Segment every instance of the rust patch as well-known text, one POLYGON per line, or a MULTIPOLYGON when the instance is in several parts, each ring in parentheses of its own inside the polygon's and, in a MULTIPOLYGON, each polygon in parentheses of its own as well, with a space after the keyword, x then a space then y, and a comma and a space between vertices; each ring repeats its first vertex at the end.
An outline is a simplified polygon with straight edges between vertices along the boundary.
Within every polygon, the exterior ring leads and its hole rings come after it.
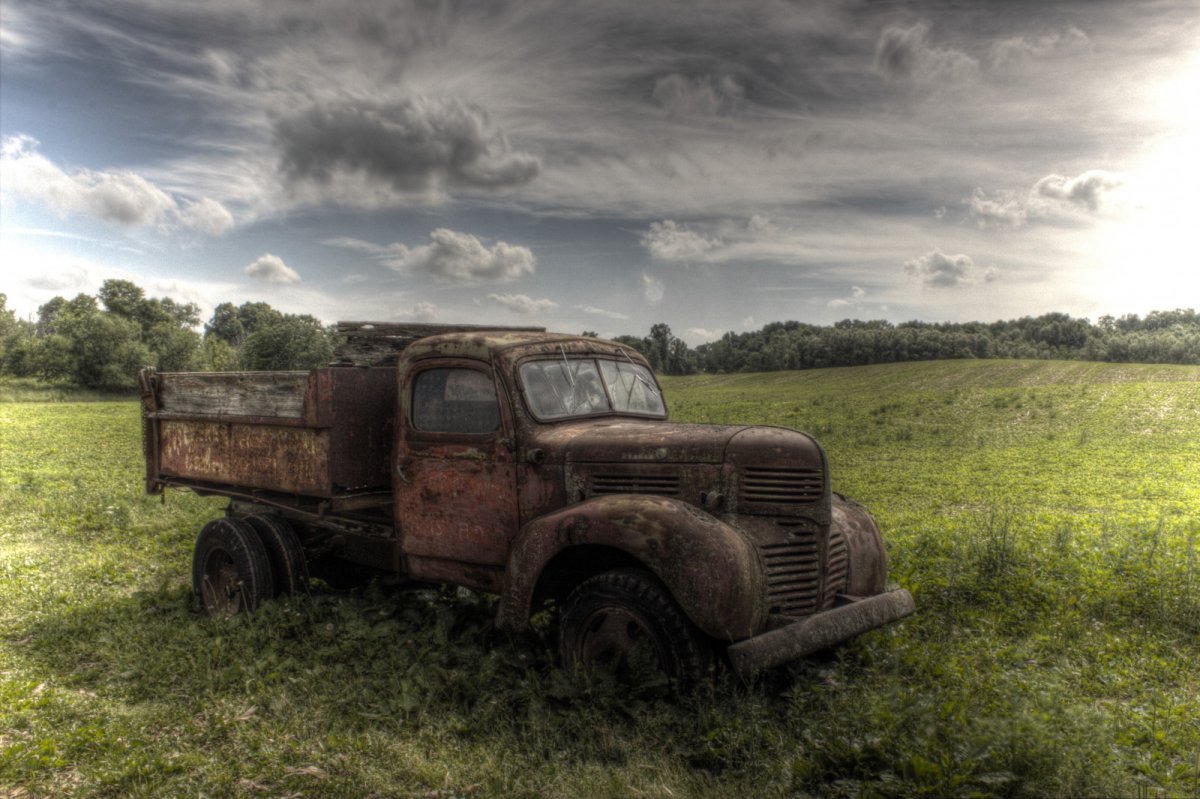
POLYGON ((329 436, 327 430, 279 427, 262 427, 243 424, 197 421, 164 421, 160 423, 161 473, 169 476, 293 493, 327 495, 331 489, 328 471, 329 436))

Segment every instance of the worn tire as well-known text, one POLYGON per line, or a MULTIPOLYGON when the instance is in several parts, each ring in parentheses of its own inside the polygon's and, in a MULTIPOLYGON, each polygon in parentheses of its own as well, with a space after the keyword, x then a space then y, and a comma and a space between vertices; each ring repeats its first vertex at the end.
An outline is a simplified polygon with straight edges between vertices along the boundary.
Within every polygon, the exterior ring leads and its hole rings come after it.
POLYGON ((559 649, 564 666, 570 670, 606 666, 621 676, 638 667, 637 660, 644 660, 685 685, 693 685, 710 675, 713 663, 712 648, 657 579, 643 569, 619 569, 600 574, 584 581, 572 591, 564 603, 559 619, 559 649))
POLYGON ((309 573, 307 561, 301 544, 290 524, 277 516, 269 514, 246 516, 245 521, 253 528, 264 545, 270 566, 274 596, 308 593, 309 573))
POLYGON ((253 612, 261 603, 274 596, 270 565, 266 550, 256 531, 243 520, 227 518, 212 521, 205 525, 196 541, 193 557, 193 586, 202 609, 209 616, 231 616, 240 612, 253 612))

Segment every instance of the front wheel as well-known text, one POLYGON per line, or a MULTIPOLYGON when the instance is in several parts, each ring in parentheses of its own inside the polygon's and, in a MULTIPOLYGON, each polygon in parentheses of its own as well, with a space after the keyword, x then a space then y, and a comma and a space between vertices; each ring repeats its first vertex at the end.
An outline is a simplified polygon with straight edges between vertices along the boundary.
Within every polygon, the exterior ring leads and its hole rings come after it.
POLYGON ((272 597, 273 591, 270 563, 265 547, 254 529, 242 519, 225 518, 212 521, 205 525, 197 539, 193 557, 193 588, 206 615, 225 617, 241 612, 250 612, 272 597))
POLYGON ((640 569, 621 569, 600 574, 583 582, 570 593, 562 609, 559 630, 559 647, 564 666, 570 670, 600 666, 610 668, 620 677, 645 666, 654 667, 686 684, 695 684, 711 672, 712 649, 670 595, 652 575, 640 569))

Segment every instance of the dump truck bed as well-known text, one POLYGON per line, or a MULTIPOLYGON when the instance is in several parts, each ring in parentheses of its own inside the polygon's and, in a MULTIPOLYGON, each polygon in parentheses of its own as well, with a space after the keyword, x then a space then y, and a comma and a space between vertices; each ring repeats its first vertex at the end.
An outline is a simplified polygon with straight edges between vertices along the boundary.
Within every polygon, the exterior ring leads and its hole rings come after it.
POLYGON ((333 367, 304 371, 216 373, 158 373, 148 369, 141 375, 148 490, 155 494, 165 485, 183 486, 205 493, 273 500, 282 504, 324 503, 328 506, 367 506, 390 502, 390 463, 396 406, 397 372, 392 367, 333 367))

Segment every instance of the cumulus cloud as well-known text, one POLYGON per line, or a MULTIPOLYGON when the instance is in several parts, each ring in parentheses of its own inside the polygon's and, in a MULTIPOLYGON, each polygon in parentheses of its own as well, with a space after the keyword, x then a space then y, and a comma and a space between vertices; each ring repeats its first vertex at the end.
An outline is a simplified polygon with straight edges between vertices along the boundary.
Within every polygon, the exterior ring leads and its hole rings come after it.
POLYGON ((975 189, 971 196, 962 202, 968 207, 967 215, 979 228, 1019 228, 1032 219, 1051 219, 1083 212, 1096 213, 1108 206, 1124 181, 1119 175, 1101 170, 1089 170, 1073 178, 1052 174, 1040 179, 1024 193, 1001 190, 989 193, 980 188, 975 189))
POLYGON ((178 213, 179 220, 187 227, 212 235, 221 235, 234 225, 233 215, 221 204, 207 197, 193 202, 185 202, 181 207, 178 213))
POLYGON ((963 201, 968 207, 968 216, 979 228, 1018 228, 1025 224, 1028 214, 1027 199, 1012 192, 998 191, 990 195, 981 188, 976 188, 970 198, 963 201))
POLYGON ((439 227, 430 233, 430 244, 412 248, 393 244, 383 263, 399 271, 428 273, 440 282, 465 285, 489 282, 509 282, 534 273, 537 261, 530 249, 501 241, 488 248, 475 236, 439 227))
POLYGON ((264 282, 276 284, 293 284, 301 282, 301 277, 296 271, 286 265, 280 257, 268 253, 261 256, 243 270, 245 274, 254 279, 264 282))
POLYGON ((650 228, 641 237, 641 243, 655 259, 673 261, 705 260, 710 252, 722 244, 718 238, 712 238, 679 226, 672 220, 651 223, 650 228))
POLYGON ((935 86, 960 84, 978 77, 979 71, 978 61, 960 50, 952 48, 936 48, 929 41, 929 27, 922 22, 910 27, 888 27, 881 34, 876 46, 874 65, 876 71, 890 81, 910 81, 916 84, 935 86))
POLYGON ((398 243, 380 245, 356 239, 343 237, 323 240, 323 244, 366 253, 382 264, 398 272, 430 274, 438 282, 459 285, 470 285, 511 282, 536 271, 536 258, 529 248, 500 241, 488 248, 475 235, 439 228, 431 232, 429 244, 413 247, 398 243))
POLYGON ((558 308, 558 303, 548 299, 535 299, 523 294, 489 294, 488 299, 507 308, 514 313, 521 315, 531 315, 537 313, 541 313, 558 308))
POLYGON ((664 297, 665 291, 664 284, 656 278, 647 274, 643 273, 642 278, 643 296, 647 303, 651 305, 658 305, 664 297))
POLYGON ((743 95, 744 90, 732 77, 724 76, 715 79, 711 76, 687 77, 675 72, 657 80, 652 93, 653 100, 671 116, 713 116, 728 112, 743 95))
POLYGON ((1089 170, 1074 178, 1069 178, 1056 174, 1047 175, 1035 184, 1033 191, 1036 195, 1082 207, 1094 212, 1100 209, 1107 196, 1122 185, 1122 180, 1114 174, 1100 170, 1089 170))
POLYGON ((167 227, 176 223, 216 235, 232 226, 233 218, 221 204, 208 198, 182 203, 140 175, 126 170, 97 171, 82 169, 67 172, 39 153, 37 140, 24 134, 5 139, 0 145, 0 186, 6 194, 39 202, 58 214, 82 214, 127 227, 157 225, 167 227))
POLYGON ((176 223, 216 236, 233 226, 233 217, 221 204, 209 198, 179 201, 140 175, 126 170, 97 171, 82 169, 67 172, 37 152, 38 142, 30 136, 18 135, 4 140, 0 147, 0 186, 6 194, 36 201, 60 215, 81 214, 126 227, 151 226, 169 227, 176 223))
POLYGON ((909 274, 920 279, 924 285, 937 288, 950 288, 968 285, 975 282, 976 267, 972 258, 965 254, 947 255, 936 249, 922 256, 907 261, 904 265, 904 269, 909 274))
POLYGON ((624 313, 604 309, 592 306, 576 305, 574 308, 588 314, 615 320, 627 320, 631 317, 624 313))
POLYGON ((332 246, 364 253, 374 256, 379 257, 386 255, 389 247, 350 237, 335 237, 321 240, 320 243, 328 246, 332 246))
POLYGON ((274 126, 283 172, 291 181, 327 185, 338 177, 348 175, 388 186, 402 194, 438 193, 457 188, 494 190, 523 185, 538 175, 542 164, 535 155, 513 149, 505 135, 479 106, 455 100, 416 98, 389 103, 358 99, 313 104, 298 113, 278 119, 274 126))

